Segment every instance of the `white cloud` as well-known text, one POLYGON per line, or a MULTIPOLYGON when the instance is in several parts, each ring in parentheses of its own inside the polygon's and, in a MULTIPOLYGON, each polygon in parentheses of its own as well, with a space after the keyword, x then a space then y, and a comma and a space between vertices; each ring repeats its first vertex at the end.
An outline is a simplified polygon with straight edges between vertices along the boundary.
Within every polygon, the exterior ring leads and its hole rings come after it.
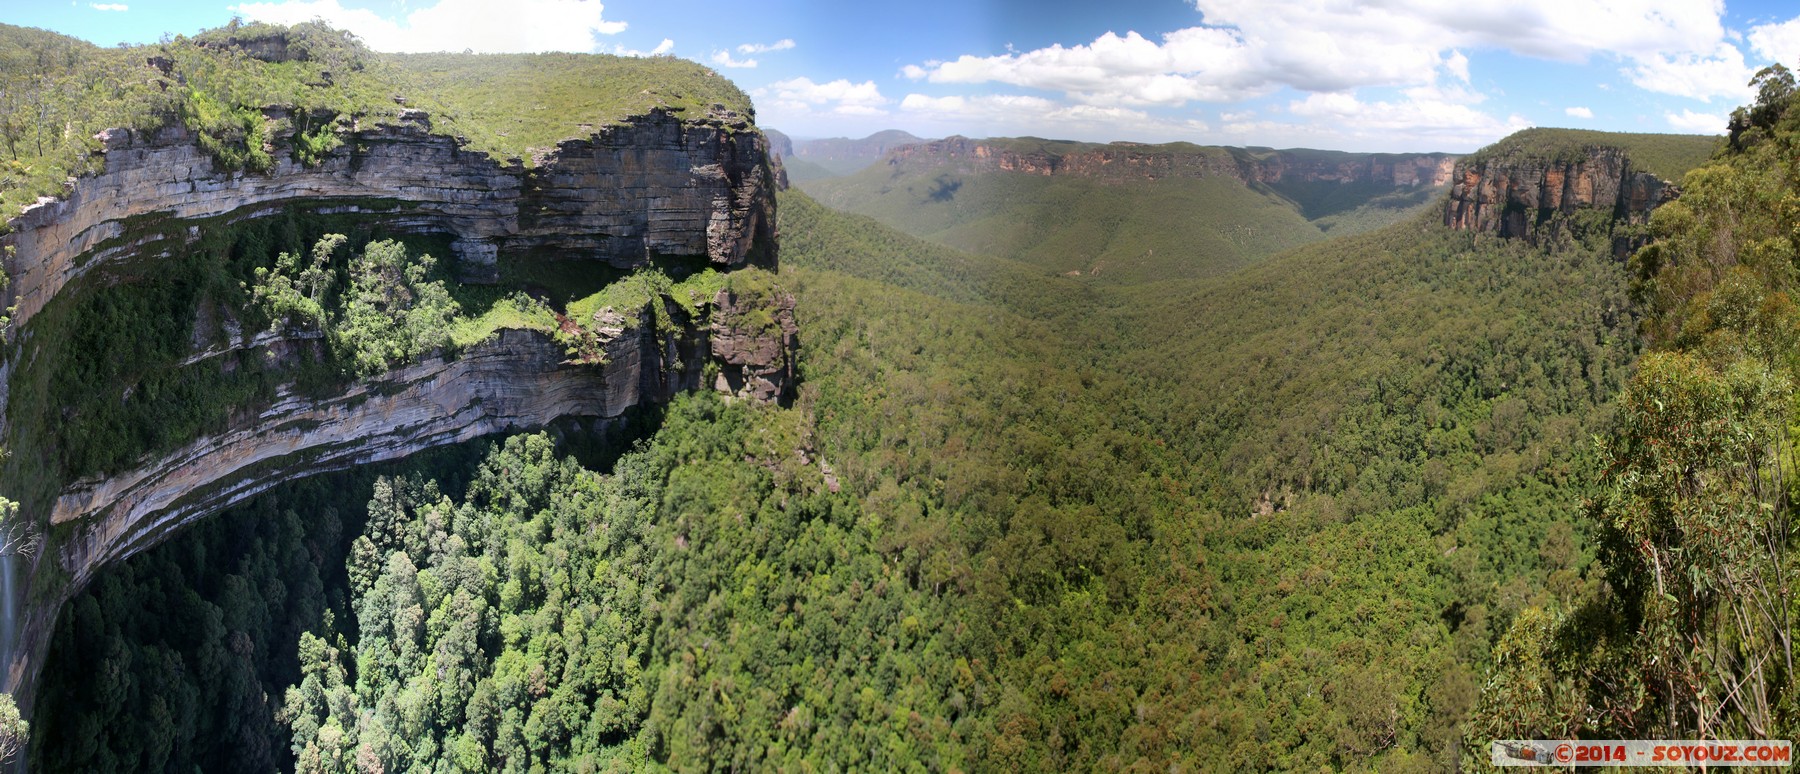
POLYGON ((1470 80, 1470 75, 1468 67, 1469 59, 1459 51, 1453 51, 1450 56, 1443 60, 1444 67, 1460 81, 1467 84, 1470 80))
MULTIPOLYGON (((1595 54, 1610 54, 1631 58, 1679 52, 1704 53, 1726 35, 1721 21, 1724 0, 1638 0, 1632 3, 1615 0, 1513 0, 1503 3, 1445 3, 1432 0, 1400 0, 1392 4, 1400 12, 1426 21, 1454 39, 1449 44, 1503 49, 1532 57, 1571 62, 1583 61, 1595 54)), ((1255 7, 1246 0, 1226 0, 1229 4, 1255 7)))
POLYGON ((471 50, 480 53, 566 51, 587 52, 596 50, 598 36, 616 34, 626 29, 626 22, 604 20, 602 3, 583 0, 510 0, 504 4, 480 0, 443 0, 408 12, 402 21, 391 21, 367 9, 346 7, 337 0, 277 0, 239 4, 230 9, 252 20, 292 25, 318 18, 334 26, 351 31, 376 50, 395 52, 456 51, 471 50))
POLYGON ((734 59, 729 51, 717 50, 711 55, 710 60, 716 65, 727 68, 755 68, 759 65, 758 60, 751 58, 740 60, 734 59))
MULTIPOLYGON (((771 44, 749 43, 736 46, 737 53, 747 55, 782 51, 794 48, 796 44, 792 39, 783 39, 771 44)), ((747 57, 741 60, 734 58, 730 50, 715 50, 709 60, 718 66, 728 68, 756 68, 759 64, 757 59, 747 57)))
POLYGON ((90 7, 95 10, 101 11, 120 12, 125 12, 129 10, 129 5, 121 3, 90 3, 90 7))
POLYGON ((1710 54, 1685 53, 1672 55, 1659 54, 1637 60, 1636 65, 1622 72, 1638 87, 1650 91, 1709 102, 1714 98, 1722 98, 1734 104, 1752 99, 1755 93, 1746 86, 1754 71, 1745 62, 1741 51, 1731 44, 1721 41, 1710 54))
POLYGON ((1567 107, 1564 112, 1567 116, 1583 119, 1592 119, 1594 115, 1592 110, 1583 106, 1567 107))
POLYGON ((783 39, 771 44, 742 44, 737 47, 737 52, 745 54, 755 54, 787 50, 795 47, 795 41, 791 39, 783 39))
POLYGON ((628 56, 637 57, 656 56, 670 53, 674 49, 675 43, 671 38, 664 38, 657 46, 648 51, 627 48, 618 44, 613 47, 612 53, 619 56, 628 56))
POLYGON ((1504 3, 1444 3, 1433 0, 1388 0, 1378 3, 1307 0, 1271 4, 1263 0, 1193 0, 1203 25, 1171 32, 1154 41, 1132 32, 1104 34, 1091 43, 985 56, 964 55, 952 61, 906 66, 904 76, 941 83, 999 83, 1063 93, 1077 102, 1100 105, 1178 105, 1193 101, 1235 101, 1269 93, 1284 86, 1310 92, 1337 92, 1372 86, 1413 86, 1434 83, 1442 73, 1469 83, 1469 61, 1462 48, 1500 49, 1532 57, 1577 62, 1601 54, 1642 66, 1644 80, 1663 72, 1679 79, 1674 93, 1725 96, 1717 77, 1729 74, 1720 50, 1727 35, 1721 23, 1723 0, 1510 0, 1504 3))
POLYGON ((899 106, 902 114, 913 122, 941 127, 946 131, 972 132, 993 136, 1039 133, 1057 136, 1102 137, 1106 139, 1121 139, 1121 129, 1129 134, 1129 139, 1149 140, 1191 139, 1209 128, 1202 121, 1159 118, 1141 110, 1116 106, 1070 105, 1036 96, 998 94, 936 97, 913 93, 903 98, 899 106))
POLYGON ((1306 125, 1268 123, 1235 123, 1239 141, 1251 141, 1258 132, 1286 133, 1331 138, 1336 144, 1362 147, 1421 150, 1429 148, 1450 150, 1478 147, 1531 125, 1517 114, 1502 118, 1477 110, 1464 93, 1427 87, 1407 90, 1402 101, 1364 101, 1345 93, 1316 93, 1288 104, 1288 113, 1306 121, 1306 125))
POLYGON ((1096 104, 1177 105, 1192 101, 1233 101, 1268 92, 1275 85, 1247 67, 1248 44, 1232 31, 1197 27, 1168 33, 1159 44, 1130 31, 1124 37, 1109 32, 1089 44, 1065 47, 1059 44, 1031 51, 986 57, 967 56, 923 68, 913 67, 902 71, 910 77, 924 76, 934 83, 999 83, 1062 92, 1079 101, 1096 104))
POLYGON ((1783 62, 1791 65, 1800 64, 1800 17, 1785 22, 1762 25, 1753 28, 1747 37, 1752 49, 1762 60, 1769 62, 1783 62))
MULTIPOLYGON (((772 83, 753 91, 751 95, 758 100, 759 112, 772 113, 785 119, 792 117, 823 113, 845 116, 868 116, 885 115, 889 100, 881 95, 877 86, 873 81, 853 83, 844 78, 824 83, 816 83, 805 76, 772 83)), ((781 121, 765 121, 763 123, 772 125, 781 121)))
POLYGON ((1701 113, 1685 109, 1678 113, 1666 113, 1665 118, 1671 127, 1680 132, 1698 134, 1719 135, 1724 133, 1728 122, 1727 116, 1701 113))

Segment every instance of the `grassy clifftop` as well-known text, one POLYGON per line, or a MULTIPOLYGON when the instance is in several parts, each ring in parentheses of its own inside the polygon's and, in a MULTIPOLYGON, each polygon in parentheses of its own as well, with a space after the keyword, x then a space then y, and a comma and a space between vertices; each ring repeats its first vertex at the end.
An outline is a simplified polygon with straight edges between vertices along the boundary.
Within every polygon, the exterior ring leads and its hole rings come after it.
POLYGON ((99 162, 94 134, 111 126, 149 129, 179 122, 200 134, 200 141, 225 168, 268 169, 274 140, 288 140, 301 161, 335 147, 337 136, 354 125, 394 120, 409 107, 428 111, 437 131, 467 138, 469 147, 499 157, 531 157, 532 151, 659 108, 686 118, 704 118, 715 105, 748 117, 751 100, 734 85, 703 65, 671 58, 640 59, 590 54, 488 55, 458 54, 384 55, 370 50, 348 33, 311 22, 289 27, 261 24, 231 26, 147 46, 104 48, 44 30, 0 24, 0 212, 9 217, 40 196, 59 194, 66 178, 92 171, 99 162), (286 108, 293 119, 266 120, 266 107, 286 108))
POLYGON ((595 128, 660 109, 691 119, 704 118, 713 104, 748 117, 752 109, 749 97, 729 81, 702 65, 670 57, 636 58, 594 54, 416 54, 387 57, 420 106, 446 118, 446 126, 469 139, 472 148, 500 156, 528 156, 529 149, 549 147, 564 139, 591 133, 595 128))
POLYGON ((1613 147, 1623 150, 1635 166, 1667 180, 1679 182, 1686 172, 1703 164, 1712 156, 1721 141, 1719 137, 1695 135, 1602 132, 1589 130, 1554 128, 1532 128, 1515 133, 1467 157, 1466 162, 1473 163, 1505 159, 1536 159, 1571 161, 1584 157, 1590 148, 1613 147))

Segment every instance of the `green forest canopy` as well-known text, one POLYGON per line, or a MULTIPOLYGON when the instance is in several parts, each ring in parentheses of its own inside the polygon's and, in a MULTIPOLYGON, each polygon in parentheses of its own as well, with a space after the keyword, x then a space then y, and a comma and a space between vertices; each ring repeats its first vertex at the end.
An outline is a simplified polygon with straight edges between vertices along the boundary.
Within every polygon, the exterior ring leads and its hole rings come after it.
MULTIPOLYGON (((336 479, 297 482, 106 573, 64 612, 42 687, 35 763, 45 770, 295 767, 306 771, 783 768, 936 770, 1449 768, 1493 738, 1664 732, 1783 735, 1792 727, 1791 673, 1761 672, 1762 704, 1720 698, 1785 644, 1783 629, 1731 623, 1792 612, 1787 543, 1719 538, 1785 534, 1787 470, 1796 344, 1790 171, 1781 163, 1799 132, 1789 81, 1746 119, 1739 150, 1687 176, 1685 197, 1652 220, 1656 242, 1621 267, 1603 234, 1539 247, 1439 227, 1432 216, 1260 258, 1226 274, 1136 286, 1093 286, 1023 262, 934 246, 791 192, 781 199, 786 282, 801 299, 804 386, 793 410, 687 395, 647 422, 640 445, 582 464, 537 434, 336 479), (1682 579, 1664 599, 1643 593, 1657 572, 1682 579)), ((305 287, 298 257, 271 299, 305 287)))
MULTIPOLYGON (((235 623, 209 630, 220 645, 202 646, 175 617, 111 625, 118 611, 171 609, 133 596, 164 588, 239 589, 230 579, 99 583, 64 621, 58 653, 107 653, 131 675, 119 688, 83 684, 118 671, 51 665, 44 694, 73 697, 41 720, 47 771, 147 762, 272 761, 336 771, 370 755, 392 767, 640 766, 1019 770, 1182 765, 1198 768, 1439 767, 1454 758, 1495 639, 1523 609, 1577 597, 1597 582, 1576 497, 1591 460, 1581 439, 1601 429, 1633 356, 1632 317, 1602 314, 1624 304, 1625 276, 1602 244, 1551 253, 1420 222, 1287 254, 1229 278, 1116 296, 1033 267, 935 247, 789 192, 782 200, 785 281, 801 298, 804 385, 796 409, 754 409, 696 395, 673 406, 643 451, 598 476, 550 454, 547 442, 513 439, 485 463, 403 465, 387 486, 333 501, 341 529, 307 498, 267 497, 248 524, 293 524, 300 534, 194 545, 181 538, 138 559, 129 574, 284 576, 227 558, 182 559, 219 550, 296 557, 322 585, 254 620, 288 623, 239 659, 244 680, 213 685, 206 647, 230 654, 235 623), (281 697, 281 713, 213 710, 257 706, 216 691, 281 697), (135 697, 194 697, 164 713, 134 714, 135 697), (395 650, 394 621, 412 621, 411 645, 395 650), (220 746, 224 728, 262 740, 220 746), (1235 347, 1208 346, 1208 334, 1243 340, 1235 347)), ((193 611, 259 609, 207 591, 193 611)))

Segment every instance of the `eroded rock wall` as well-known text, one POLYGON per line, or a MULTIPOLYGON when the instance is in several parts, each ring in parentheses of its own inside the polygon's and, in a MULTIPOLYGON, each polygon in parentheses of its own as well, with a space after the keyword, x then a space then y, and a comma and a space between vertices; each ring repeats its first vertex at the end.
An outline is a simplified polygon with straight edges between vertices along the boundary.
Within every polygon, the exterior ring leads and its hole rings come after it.
POLYGON ((402 202, 407 229, 452 234, 462 276, 473 280, 491 279, 498 255, 533 250, 602 261, 624 268, 643 266, 655 255, 703 256, 724 268, 755 262, 772 267, 775 259, 774 188, 767 173, 766 140, 742 121, 690 122, 658 112, 560 145, 534 166, 463 150, 454 138, 431 133, 428 117, 357 129, 313 168, 299 163, 281 145, 273 150, 278 165, 269 173, 219 171, 187 130, 178 126, 147 133, 115 129, 104 134, 105 172, 75 181, 64 198, 42 202, 15 219, 0 243, 15 248, 5 265, 12 282, 6 293, 17 329, 74 280, 96 268, 137 253, 132 224, 139 219, 196 220, 234 213, 250 218, 296 200, 344 200, 349 207, 371 199, 402 202))
POLYGON ((794 297, 785 293, 746 295, 727 289, 719 292, 714 300, 709 342, 713 357, 719 368, 713 387, 722 393, 767 402, 786 403, 792 399, 792 391, 796 382, 794 354, 798 347, 798 328, 794 315, 794 297))
MULTIPOLYGON (((750 124, 729 114, 690 122, 657 112, 556 147, 528 164, 465 151, 455 139, 432 133, 428 117, 411 113, 401 125, 360 127, 316 166, 300 165, 282 146, 273 149, 278 166, 266 173, 221 171, 180 126, 147 133, 116 130, 104 134, 105 172, 72 182, 65 198, 41 202, 11 222, 6 236, 13 324, 0 374, 0 401, 4 401, 15 363, 33 338, 32 318, 57 297, 120 279, 110 266, 148 266, 184 245, 167 235, 217 228, 300 205, 319 212, 354 212, 389 231, 448 235, 462 277, 487 281, 511 255, 599 261, 627 270, 670 255, 702 259, 718 268, 777 267, 774 184, 764 138, 750 124)), ((703 375, 714 360, 710 303, 690 319, 680 305, 654 297, 663 310, 606 310, 606 319, 593 321, 603 339, 601 358, 575 358, 543 332, 511 330, 454 355, 439 354, 324 396, 284 388, 266 405, 239 407, 225 429, 117 473, 68 482, 50 503, 25 503, 24 519, 47 526, 50 539, 22 572, 24 605, 13 642, 1 643, 9 686, 29 706, 33 679, 61 604, 108 564, 155 545, 181 526, 294 477, 395 458, 492 433, 537 428, 563 417, 618 417, 634 406, 666 401, 677 392, 705 387, 703 375)), ((760 390, 776 397, 792 390, 792 329, 772 348, 728 345, 718 368, 754 374, 760 390)), ((280 334, 232 332, 224 348, 199 339, 183 367, 200 367, 239 350, 305 351, 311 343, 280 334)), ((791 305, 763 313, 792 324, 791 305)))
POLYGON ((1649 173, 1635 169, 1622 149, 1594 146, 1575 159, 1503 158, 1457 163, 1443 223, 1454 229, 1485 232, 1511 238, 1539 239, 1559 215, 1568 216, 1584 209, 1610 213, 1613 223, 1643 224, 1655 207, 1678 196, 1678 187, 1649 173))
MULTIPOLYGON (((422 450, 500 432, 540 427, 565 416, 615 417, 640 404, 665 401, 677 392, 698 387, 705 360, 671 358, 647 320, 605 343, 605 364, 566 363, 562 347, 536 331, 509 330, 455 358, 435 357, 356 384, 341 393, 320 399, 288 390, 220 435, 205 437, 118 474, 75 482, 56 500, 49 515, 52 526, 72 525, 68 536, 57 543, 55 558, 78 588, 99 568, 157 543, 174 528, 295 477, 404 457, 422 450)), ((694 351, 700 331, 691 330, 672 346, 694 351)))
POLYGON ((1312 182, 1369 183, 1399 187, 1440 186, 1449 183, 1457 156, 1445 154, 1363 154, 1314 151, 1262 151, 1192 146, 1184 149, 1123 143, 1101 146, 1081 146, 1065 151, 1049 149, 1020 149, 1009 143, 993 143, 959 136, 897 148, 888 157, 889 165, 950 165, 965 173, 1012 172, 1047 176, 1064 175, 1113 181, 1227 177, 1249 184, 1308 183, 1312 182))

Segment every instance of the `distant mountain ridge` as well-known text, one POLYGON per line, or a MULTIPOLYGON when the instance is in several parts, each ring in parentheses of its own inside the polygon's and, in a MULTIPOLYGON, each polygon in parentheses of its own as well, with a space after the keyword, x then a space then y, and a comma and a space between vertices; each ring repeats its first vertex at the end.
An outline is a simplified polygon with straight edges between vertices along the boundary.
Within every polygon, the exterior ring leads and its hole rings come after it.
POLYGON ((1448 184, 1458 155, 1445 153, 1378 154, 1302 149, 1241 148, 1184 143, 1148 144, 1117 142, 1105 144, 1023 138, 973 139, 957 136, 898 148, 887 157, 890 166, 951 164, 963 173, 1016 172, 1041 175, 1067 175, 1118 181, 1140 179, 1232 177, 1246 184, 1316 183, 1372 183, 1401 187, 1434 187, 1448 184))
POLYGON ((1379 228, 1434 205, 1451 180, 1458 156, 1445 153, 1383 154, 1296 149, 1238 148, 1190 144, 1090 143, 1025 137, 976 139, 958 136, 897 147, 879 164, 848 176, 794 180, 810 195, 828 206, 870 216, 911 234, 964 250, 1027 262, 1058 273, 1128 283, 1210 275, 1238 268, 1268 255, 1322 239, 1379 228))
POLYGON ((801 179, 851 174, 879 162, 897 148, 929 141, 901 130, 884 130, 859 139, 841 137, 808 139, 794 139, 776 130, 766 130, 770 138, 771 150, 787 162, 790 173, 801 179), (809 174, 808 165, 825 174, 809 174), (802 165, 793 164, 794 159, 806 163, 802 165))
POLYGON ((901 130, 884 130, 860 139, 840 138, 827 138, 801 141, 795 145, 795 154, 815 163, 836 162, 874 161, 882 158, 895 148, 925 142, 927 138, 922 138, 901 130))

